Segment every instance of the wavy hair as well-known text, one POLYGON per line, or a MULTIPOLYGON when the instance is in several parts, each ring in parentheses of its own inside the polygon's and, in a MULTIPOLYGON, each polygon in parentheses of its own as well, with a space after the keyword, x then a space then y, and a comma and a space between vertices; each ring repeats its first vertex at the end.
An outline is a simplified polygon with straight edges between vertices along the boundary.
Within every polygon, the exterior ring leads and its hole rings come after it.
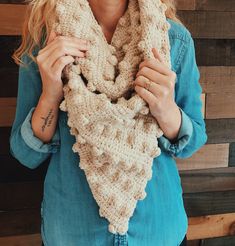
MULTIPOLYGON (((17 65, 26 65, 21 59, 23 54, 27 54, 35 63, 36 59, 33 53, 35 47, 43 47, 46 45, 49 35, 49 26, 48 19, 52 18, 57 0, 24 0, 24 4, 27 4, 23 23, 21 33, 21 41, 20 45, 13 53, 12 57, 14 61, 17 65), (42 37, 44 41, 42 43, 42 37)), ((180 24, 184 25, 182 21, 177 14, 176 4, 176 0, 160 0, 167 5, 167 9, 165 13, 167 18, 171 19, 180 24)))

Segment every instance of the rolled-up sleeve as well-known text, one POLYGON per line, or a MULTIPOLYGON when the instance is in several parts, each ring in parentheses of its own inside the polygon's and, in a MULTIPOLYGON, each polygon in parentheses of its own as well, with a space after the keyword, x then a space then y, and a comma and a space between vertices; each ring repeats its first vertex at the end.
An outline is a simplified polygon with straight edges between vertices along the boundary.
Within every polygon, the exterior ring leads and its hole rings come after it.
MULTIPOLYGON (((50 142, 45 143, 40 139, 35 136, 33 132, 31 123, 32 115, 38 103, 38 101, 42 91, 42 83, 40 73, 39 73, 37 64, 27 55, 23 55, 22 59, 26 64, 30 64, 26 67, 19 66, 18 86, 17 99, 15 117, 12 126, 9 140, 10 150, 11 155, 19 161, 20 163, 29 168, 32 169, 36 168, 52 154, 57 152, 60 146, 60 137, 59 128, 57 123, 55 132, 50 142)), ((34 54, 38 51, 35 49, 34 54)))
POLYGON ((201 96, 202 90, 201 86, 199 82, 200 74, 196 61, 195 48, 193 39, 188 29, 185 34, 186 36, 185 40, 182 40, 182 45, 183 53, 182 58, 178 60, 178 65, 176 73, 177 75, 177 82, 175 85, 175 100, 180 110, 182 118, 178 136, 174 142, 171 142, 167 137, 163 135, 158 139, 159 145, 163 150, 167 152, 171 155, 180 158, 187 158, 193 155, 197 151, 206 143, 207 139, 206 127, 202 112, 202 103, 201 96))
POLYGON ((57 152, 58 148, 60 145, 60 138, 58 125, 57 124, 56 130, 50 142, 49 143, 45 143, 40 139, 34 135, 34 132, 33 132, 31 123, 32 115, 35 109, 35 107, 32 107, 21 126, 21 134, 23 139, 28 146, 34 150, 38 152, 45 153, 53 153, 57 152))

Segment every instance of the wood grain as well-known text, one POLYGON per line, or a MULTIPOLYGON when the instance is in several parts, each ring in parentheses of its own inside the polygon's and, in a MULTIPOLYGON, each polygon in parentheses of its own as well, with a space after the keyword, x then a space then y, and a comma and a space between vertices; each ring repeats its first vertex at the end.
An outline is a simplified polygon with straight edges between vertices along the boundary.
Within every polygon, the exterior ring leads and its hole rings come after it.
POLYGON ((175 158, 177 165, 179 170, 188 170, 203 169, 221 167, 227 167, 228 165, 229 151, 229 145, 230 144, 227 143, 223 144, 206 144, 190 157, 186 159, 175 158))
POLYGON ((183 20, 185 26, 189 29, 192 34, 194 38, 217 39, 235 39, 235 12, 215 11, 199 11, 201 10, 195 11, 191 10, 185 11, 179 10, 178 14, 183 20))
POLYGON ((0 245, 9 246, 41 246, 42 244, 41 234, 37 233, 36 234, 32 234, 16 236, 0 237, 0 245))
POLYGON ((207 144, 226 143, 230 143, 235 142, 235 119, 233 118, 228 118, 226 119, 205 119, 206 126, 206 130, 208 137, 207 144))
POLYGON ((187 236, 189 240, 198 239, 208 238, 219 237, 223 236, 234 235, 234 231, 231 230, 232 225, 235 223, 235 213, 227 213, 229 214, 211 215, 203 216, 201 217, 189 218, 189 226, 187 234, 187 236))
POLYGON ((13 124, 14 116, 15 116, 16 102, 16 98, 0 98, 0 116, 1 114, 0 121, 0 125, 1 127, 8 126, 13 124))
POLYGON ((208 93, 206 96, 206 119, 211 119, 230 118, 235 118, 235 98, 234 93, 228 93, 208 93))
POLYGON ((26 6, 17 4, 0 4, 0 35, 19 35, 21 32, 22 26, 24 19, 25 14, 26 6))
POLYGON ((184 194, 189 193, 209 192, 222 191, 229 191, 235 190, 235 167, 231 167, 227 168, 222 168, 206 169, 194 170, 180 171, 179 173, 181 178, 181 182, 183 191, 184 194))
POLYGON ((200 74, 200 84, 202 87, 203 93, 235 93, 235 66, 199 66, 200 74))

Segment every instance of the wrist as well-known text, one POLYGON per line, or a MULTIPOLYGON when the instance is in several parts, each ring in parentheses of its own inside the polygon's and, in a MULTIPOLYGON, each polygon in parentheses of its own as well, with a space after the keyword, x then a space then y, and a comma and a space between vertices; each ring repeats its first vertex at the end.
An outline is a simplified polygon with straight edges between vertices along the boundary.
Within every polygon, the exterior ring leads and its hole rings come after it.
POLYGON ((58 106, 58 108, 62 100, 61 98, 55 98, 49 95, 44 92, 43 91, 40 97, 40 101, 44 104, 46 104, 51 106, 55 105, 53 106, 58 106))

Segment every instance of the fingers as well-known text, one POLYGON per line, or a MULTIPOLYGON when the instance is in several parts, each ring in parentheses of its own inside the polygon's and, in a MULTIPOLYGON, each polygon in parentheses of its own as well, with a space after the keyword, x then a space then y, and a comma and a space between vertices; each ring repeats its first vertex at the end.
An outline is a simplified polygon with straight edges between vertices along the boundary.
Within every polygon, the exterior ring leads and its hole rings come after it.
POLYGON ((67 56, 68 55, 72 56, 85 57, 85 53, 76 48, 72 46, 68 46, 64 47, 57 46, 47 54, 47 58, 46 60, 47 66, 51 67, 55 63, 57 59, 63 56, 67 56))
POLYGON ((84 44, 85 42, 80 41, 74 42, 75 39, 71 37, 67 38, 63 36, 56 36, 52 42, 51 38, 51 43, 39 53, 41 57, 37 57, 44 63, 44 66, 51 67, 56 61, 56 60, 62 56, 67 55, 82 57, 86 57, 85 56, 84 52, 88 50, 88 45, 84 44))
POLYGON ((156 97, 160 97, 164 92, 164 87, 163 87, 158 84, 148 80, 149 79, 143 76, 139 76, 135 81, 134 84, 139 86, 142 87, 156 96, 156 97), (148 90, 146 89, 146 85, 148 85, 145 83, 149 81, 150 83, 149 88, 148 90))
POLYGON ((155 58, 159 60, 161 62, 163 62, 163 60, 160 54, 156 48, 154 48, 156 47, 152 48, 152 52, 153 52, 155 58))
POLYGON ((52 69, 52 71, 54 74, 59 76, 60 75, 61 75, 63 68, 68 64, 74 61, 75 60, 72 56, 68 55, 69 56, 63 56, 57 59, 55 63, 54 64, 51 69, 52 69))
POLYGON ((155 59, 145 59, 144 61, 140 63, 139 68, 140 69, 141 69, 145 66, 150 68, 164 75, 169 75, 170 73, 169 68, 167 67, 163 64, 157 60, 155 59))
POLYGON ((160 83, 158 84, 166 85, 168 83, 167 80, 167 76, 157 72, 154 70, 150 68, 145 66, 146 67, 141 68, 136 75, 136 80, 138 76, 143 76, 152 81, 155 83, 160 83))
POLYGON ((156 98, 151 92, 144 88, 140 86, 136 85, 135 88, 135 89, 139 96, 145 100, 149 105, 151 105, 155 102, 156 98))

